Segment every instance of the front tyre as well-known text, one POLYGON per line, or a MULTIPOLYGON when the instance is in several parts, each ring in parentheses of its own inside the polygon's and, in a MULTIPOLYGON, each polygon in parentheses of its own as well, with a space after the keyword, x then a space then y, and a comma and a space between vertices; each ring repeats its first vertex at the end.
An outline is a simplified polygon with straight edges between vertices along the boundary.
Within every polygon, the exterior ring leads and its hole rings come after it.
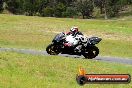
POLYGON ((89 47, 85 52, 83 55, 85 58, 92 59, 96 57, 97 55, 98 57, 99 51, 98 47, 94 46, 91 47, 89 47))
POLYGON ((47 46, 46 51, 48 54, 53 55, 58 55, 60 53, 58 47, 52 44, 51 44, 47 46))

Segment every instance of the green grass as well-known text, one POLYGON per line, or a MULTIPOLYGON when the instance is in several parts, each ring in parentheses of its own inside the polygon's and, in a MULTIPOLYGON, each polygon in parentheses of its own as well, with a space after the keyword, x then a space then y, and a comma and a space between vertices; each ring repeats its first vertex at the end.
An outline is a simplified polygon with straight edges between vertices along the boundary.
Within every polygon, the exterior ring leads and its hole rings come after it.
MULTIPOLYGON (((108 20, 88 20, 76 19, 62 18, 34 17, 14 15, 10 15, 0 14, 0 47, 22 48, 35 49, 44 50, 49 43, 51 43, 52 38, 56 35, 56 33, 63 31, 69 31, 69 29, 73 26, 78 26, 83 33, 90 36, 92 35, 101 37, 103 39, 97 46, 99 47, 101 56, 129 57, 132 58, 132 22, 131 17, 127 18, 128 19, 108 20)), ((127 65, 114 63, 102 62, 94 60, 81 59, 65 57, 57 56, 37 56, 22 54, 20 54, 12 52, 0 52, 0 88, 81 88, 76 82, 75 78, 78 71, 79 66, 81 66, 86 69, 87 73, 92 74, 92 73, 101 74, 115 73, 116 74, 122 73, 123 74, 128 74, 132 75, 132 69, 131 65, 127 65)), ((82 87, 87 88, 130 88, 132 87, 132 83, 128 84, 101 84, 85 85, 82 87)))
POLYGON ((107 56, 105 55, 109 56, 120 57, 124 57, 125 58, 126 57, 131 58, 132 56, 132 42, 121 41, 113 40, 106 40, 102 41, 100 44, 96 45, 100 48, 100 54, 103 56, 107 56))
MULTIPOLYGON (((82 66, 86 70, 88 74, 94 74, 92 73, 101 74, 120 74, 120 73, 124 74, 128 74, 132 75, 132 66, 130 65, 124 65, 122 64, 102 62, 93 60, 82 59, 72 58, 57 56, 37 56, 21 54, 10 52, 1 52, 0 55, 0 88, 83 88, 77 84, 75 78, 76 80, 76 74, 78 74, 78 70, 79 66, 82 66)), ((126 88, 130 88, 132 87, 132 83, 128 84, 87 84, 82 87, 84 88, 126 88)))
POLYGON ((35 49, 44 50, 49 43, 51 43, 52 40, 56 33, 64 31, 69 31, 69 29, 73 26, 78 26, 80 30, 81 31, 85 34, 89 36, 98 36, 102 38, 103 39, 98 46, 99 46, 101 54, 100 52, 101 57, 102 56, 107 56, 124 57, 128 57, 132 58, 132 24, 131 16, 128 18, 113 20, 103 20, 85 19, 86 20, 80 19, 61 18, 41 17, 35 17, 16 15, 10 15, 0 14, 0 45, 1 47, 22 48, 30 48, 35 49))

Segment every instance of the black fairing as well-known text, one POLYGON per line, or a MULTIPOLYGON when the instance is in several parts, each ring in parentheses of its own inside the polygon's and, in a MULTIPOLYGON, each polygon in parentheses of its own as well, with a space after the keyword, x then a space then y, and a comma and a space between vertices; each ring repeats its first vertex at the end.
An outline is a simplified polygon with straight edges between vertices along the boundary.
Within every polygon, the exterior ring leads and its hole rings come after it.
POLYGON ((102 39, 97 37, 92 37, 90 38, 89 39, 89 44, 92 45, 98 44, 102 39))
POLYGON ((64 34, 62 33, 58 34, 57 34, 52 41, 54 43, 61 43, 62 39, 63 41, 64 34))

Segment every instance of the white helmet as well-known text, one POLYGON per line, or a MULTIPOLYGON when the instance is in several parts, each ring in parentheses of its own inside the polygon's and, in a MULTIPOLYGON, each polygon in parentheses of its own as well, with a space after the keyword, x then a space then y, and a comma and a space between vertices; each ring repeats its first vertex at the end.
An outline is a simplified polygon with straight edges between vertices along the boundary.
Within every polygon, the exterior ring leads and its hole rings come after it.
POLYGON ((79 32, 78 31, 78 27, 73 27, 69 30, 73 33, 79 32))

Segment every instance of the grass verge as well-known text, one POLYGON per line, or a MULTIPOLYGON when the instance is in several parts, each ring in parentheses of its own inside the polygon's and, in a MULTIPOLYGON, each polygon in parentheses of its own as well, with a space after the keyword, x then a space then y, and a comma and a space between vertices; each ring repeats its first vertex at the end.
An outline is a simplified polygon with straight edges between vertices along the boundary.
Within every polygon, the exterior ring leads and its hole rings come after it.
MULTIPOLYGON (((77 73, 78 73, 78 67, 81 66, 86 69, 87 73, 92 74, 92 73, 101 74, 106 74, 111 73, 118 74, 122 73, 123 74, 128 74, 132 75, 132 66, 130 65, 128 65, 113 63, 102 62, 93 60, 81 59, 69 58, 58 56, 37 56, 21 54, 16 53, 12 52, 1 52, 0 55, 0 87, 3 88, 47 88, 82 88, 76 82, 75 78, 77 73)), ((85 85, 82 87, 86 88, 88 87, 91 88, 130 88, 132 87, 132 83, 128 84, 91 84, 85 85)))

